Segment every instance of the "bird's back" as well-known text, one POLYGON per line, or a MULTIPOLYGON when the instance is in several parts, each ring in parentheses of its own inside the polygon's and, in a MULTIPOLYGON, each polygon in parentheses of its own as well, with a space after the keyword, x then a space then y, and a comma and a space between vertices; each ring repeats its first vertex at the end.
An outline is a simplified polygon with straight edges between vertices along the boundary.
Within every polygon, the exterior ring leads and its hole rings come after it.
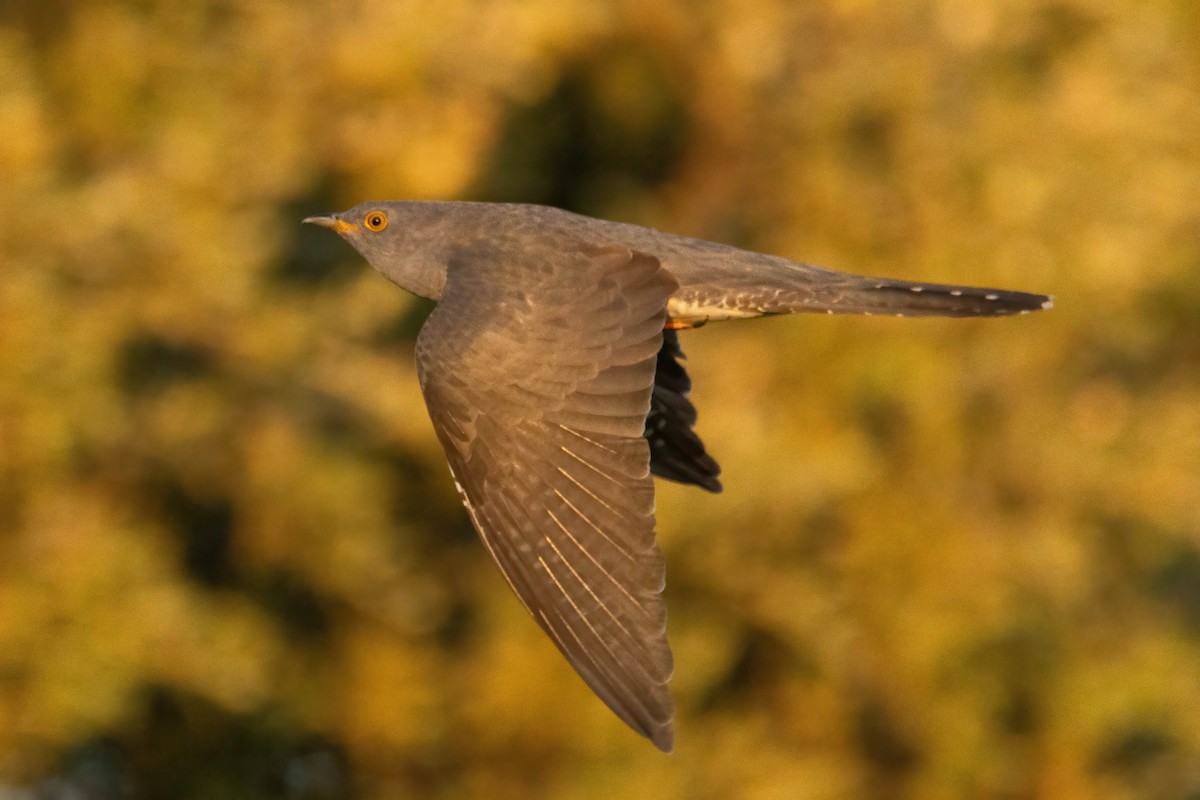
POLYGON ((555 249, 583 246, 622 246, 655 256, 680 284, 667 309, 676 327, 687 327, 708 321, 800 312, 855 313, 906 316, 992 316, 1022 313, 1050 306, 1047 296, 1004 290, 866 277, 837 272, 775 256, 632 224, 601 220, 550 207, 524 204, 446 203, 445 210, 454 211, 463 224, 461 235, 486 247, 503 249, 511 259, 519 259, 530 249, 548 251, 528 253, 536 262, 552 256, 555 249))

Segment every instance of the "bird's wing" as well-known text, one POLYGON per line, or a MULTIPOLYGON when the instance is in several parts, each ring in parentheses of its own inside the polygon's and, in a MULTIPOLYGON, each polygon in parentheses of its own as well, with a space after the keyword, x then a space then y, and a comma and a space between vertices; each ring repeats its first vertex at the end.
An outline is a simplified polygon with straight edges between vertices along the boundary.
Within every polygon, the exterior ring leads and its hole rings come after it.
POLYGON ((720 492, 722 488, 719 478, 720 468, 716 461, 708 454, 702 441, 694 431, 697 413, 689 398, 691 380, 681 362, 684 356, 679 344, 677 331, 667 329, 658 355, 650 411, 646 419, 645 436, 650 445, 652 471, 656 476, 682 483, 695 485, 711 492, 720 492))
POLYGON ((491 271, 476 264, 471 273, 450 274, 444 296, 417 338, 417 364, 428 409, 468 512, 482 540, 519 598, 585 681, 617 715, 663 750, 671 750, 673 705, 666 686, 674 666, 666 635, 663 558, 654 539, 654 492, 644 431, 669 296, 679 286, 655 258, 620 247, 561 254, 553 264, 523 264, 521 286, 484 286, 479 278, 491 271))

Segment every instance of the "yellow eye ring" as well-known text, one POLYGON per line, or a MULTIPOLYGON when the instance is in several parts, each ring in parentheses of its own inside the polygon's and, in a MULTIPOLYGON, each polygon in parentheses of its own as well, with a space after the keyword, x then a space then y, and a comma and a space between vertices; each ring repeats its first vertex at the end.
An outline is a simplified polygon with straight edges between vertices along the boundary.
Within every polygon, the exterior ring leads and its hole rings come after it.
POLYGON ((364 226, 369 230, 375 232, 379 232, 385 229, 388 224, 388 217, 384 212, 376 210, 367 213, 364 218, 364 226))

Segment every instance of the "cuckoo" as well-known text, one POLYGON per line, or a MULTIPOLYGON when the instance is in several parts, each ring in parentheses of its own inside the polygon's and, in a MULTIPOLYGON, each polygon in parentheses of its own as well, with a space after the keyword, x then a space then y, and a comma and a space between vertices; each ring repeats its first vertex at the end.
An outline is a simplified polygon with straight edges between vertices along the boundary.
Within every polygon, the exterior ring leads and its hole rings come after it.
POLYGON ((1050 298, 1041 294, 857 276, 636 225, 600 220, 545 206, 483 202, 367 202, 344 212, 304 219, 342 235, 383 276, 407 291, 438 302, 417 337, 415 355, 422 393, 464 505, 482 541, 520 601, 587 684, 623 720, 665 752, 673 748, 673 703, 667 687, 674 664, 666 633, 664 558, 655 541, 654 475, 719 493, 719 467, 693 429, 697 418, 677 332, 713 321, 805 312, 964 317, 1013 315, 1050 307, 1050 298))

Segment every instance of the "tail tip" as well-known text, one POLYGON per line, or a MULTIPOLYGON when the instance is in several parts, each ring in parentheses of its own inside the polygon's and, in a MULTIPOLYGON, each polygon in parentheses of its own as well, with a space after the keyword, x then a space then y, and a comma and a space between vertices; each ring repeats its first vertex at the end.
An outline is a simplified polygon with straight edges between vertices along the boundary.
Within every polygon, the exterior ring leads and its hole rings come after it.
POLYGON ((1019 313, 1023 315, 1032 313, 1037 310, 1048 310, 1054 307, 1054 296, 1044 296, 1043 300, 1036 309, 1031 308, 1022 310, 1019 313))

